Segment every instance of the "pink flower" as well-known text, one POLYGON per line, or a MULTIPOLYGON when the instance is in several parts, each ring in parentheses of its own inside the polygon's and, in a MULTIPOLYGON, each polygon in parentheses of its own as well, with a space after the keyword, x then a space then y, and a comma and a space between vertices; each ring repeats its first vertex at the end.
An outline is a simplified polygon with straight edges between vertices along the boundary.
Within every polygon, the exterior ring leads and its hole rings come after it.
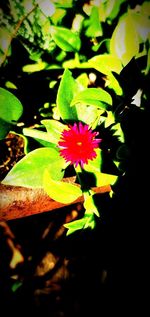
POLYGON ((89 126, 80 122, 78 123, 80 124, 74 123, 74 125, 73 126, 69 125, 66 129, 65 128, 61 134, 60 142, 59 140, 58 145, 60 149, 60 155, 67 161, 65 162, 70 162, 71 164, 75 164, 75 168, 79 163, 83 168, 84 164, 88 164, 88 160, 93 160, 96 156, 97 155, 95 151, 95 149, 99 147, 99 142, 100 144, 101 139, 95 139, 95 138, 98 134, 97 132, 93 132, 89 127, 89 126))

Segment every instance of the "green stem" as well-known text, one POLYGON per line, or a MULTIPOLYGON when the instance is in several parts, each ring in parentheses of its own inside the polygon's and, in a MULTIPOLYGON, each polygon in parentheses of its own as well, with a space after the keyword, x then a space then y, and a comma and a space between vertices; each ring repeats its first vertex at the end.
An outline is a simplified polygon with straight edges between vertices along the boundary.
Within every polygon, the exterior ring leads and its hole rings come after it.
POLYGON ((83 195, 88 193, 90 196, 91 192, 90 194, 90 188, 87 187, 87 183, 86 185, 83 181, 83 178, 79 176, 81 175, 79 174, 83 174, 84 171, 82 167, 81 168, 81 164, 80 166, 79 163, 77 167, 74 167, 76 172, 76 174, 78 178, 79 182, 81 186, 81 189, 83 193, 83 195))

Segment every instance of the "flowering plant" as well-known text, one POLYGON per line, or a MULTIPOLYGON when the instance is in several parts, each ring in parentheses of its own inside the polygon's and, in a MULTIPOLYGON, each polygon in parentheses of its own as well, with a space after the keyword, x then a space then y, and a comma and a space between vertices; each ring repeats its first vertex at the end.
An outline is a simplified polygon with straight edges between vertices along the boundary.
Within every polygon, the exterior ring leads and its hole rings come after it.
POLYGON ((74 79, 70 70, 66 68, 61 79, 57 95, 57 119, 45 119, 41 121, 42 125, 47 131, 43 131, 39 128, 24 128, 23 132, 25 136, 31 137, 39 141, 44 146, 28 152, 26 148, 26 155, 11 169, 2 182, 4 184, 29 187, 43 187, 44 189, 52 199, 64 204, 69 204, 75 201, 83 195, 85 212, 83 217, 65 225, 68 229, 68 234, 82 228, 93 227, 95 226, 96 217, 100 216, 99 206, 95 202, 95 193, 93 188, 109 185, 113 185, 117 179, 118 172, 116 155, 111 154, 112 148, 106 149, 110 152, 109 156, 112 163, 113 169, 107 170, 103 167, 103 158, 104 148, 106 147, 104 133, 105 130, 110 130, 114 138, 116 138, 119 146, 123 143, 123 134, 120 127, 120 123, 116 123, 111 109, 112 105, 112 97, 108 92, 101 88, 85 88, 79 81, 74 79), (74 183, 63 182, 70 168, 75 179, 74 183))
MULTIPOLYGON (((29 9, 25 6, 20 10, 18 24, 12 24, 16 22, 15 11, 10 10, 14 16, 7 32, 3 26, 0 47, 3 53, 0 62, 4 63, 9 55, 11 41, 18 32, 22 42, 29 52, 29 56, 35 63, 22 66, 23 72, 30 73, 43 70, 50 71, 50 79, 53 69, 55 73, 59 70, 61 77, 57 76, 57 80, 51 80, 49 85, 50 89, 58 86, 56 98, 48 103, 53 111, 53 114, 32 127, 25 126, 21 131, 25 141, 25 156, 11 169, 3 180, 2 184, 28 187, 43 188, 51 198, 65 205, 76 201, 82 195, 84 199, 84 217, 65 225, 68 229, 68 234, 78 229, 89 227, 93 228, 101 212, 100 201, 97 205, 95 187, 109 186, 109 199, 111 199, 114 188, 119 176, 125 175, 126 162, 130 153, 128 146, 128 132, 124 138, 125 117, 133 111, 142 113, 148 106, 149 91, 148 86, 150 57, 149 40, 150 29, 149 18, 149 4, 146 0, 140 5, 133 7, 127 1, 121 0, 117 2, 113 1, 89 1, 89 5, 82 3, 82 11, 77 5, 78 1, 74 1, 73 15, 70 15, 71 5, 66 6, 53 1, 52 10, 47 11, 42 1, 34 1, 35 5, 29 9), (30 137, 38 142, 37 148, 31 150, 29 142, 30 137), (27 34, 26 28, 30 26, 34 18, 35 12, 35 28, 27 34), (62 23, 73 17, 71 30, 62 23), (64 182, 68 175, 74 177, 74 183, 64 182), (36 39, 40 46, 36 52, 34 52, 36 39), (73 71, 78 70, 80 76, 74 76, 73 71), (59 16, 56 9, 63 9, 59 16), (4 45, 3 37, 8 34, 4 45), (48 54, 49 58, 45 58, 44 51, 48 54), (88 42, 88 55, 85 49, 88 42)), ((0 87, 0 122, 1 126, 0 138, 4 138, 10 130, 14 129, 16 123, 22 114, 23 108, 19 101, 10 92, 0 87)), ((12 89, 12 83, 8 80, 4 85, 12 89)), ((45 109, 45 105, 39 111, 42 115, 45 109)), ((6 22, 6 30, 8 26, 6 22)))

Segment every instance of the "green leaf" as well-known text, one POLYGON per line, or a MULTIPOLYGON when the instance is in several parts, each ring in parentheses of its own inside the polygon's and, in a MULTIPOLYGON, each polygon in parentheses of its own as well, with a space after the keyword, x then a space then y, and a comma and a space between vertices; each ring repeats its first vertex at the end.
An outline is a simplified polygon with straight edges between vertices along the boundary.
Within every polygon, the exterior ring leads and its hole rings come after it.
POLYGON ((78 219, 66 224, 64 224, 64 227, 68 229, 67 234, 67 236, 75 232, 75 231, 83 229, 85 225, 86 221, 86 219, 84 218, 80 218, 82 219, 78 219))
POLYGON ((17 86, 13 83, 10 81, 6 81, 5 86, 6 88, 11 89, 17 89, 17 86))
POLYGON ((129 63, 129 62, 132 58, 138 54, 139 50, 139 41, 137 32, 131 15, 129 11, 128 13, 121 17, 112 35, 112 37, 110 41, 110 53, 120 59, 124 66, 129 63))
POLYGON ((83 217, 83 218, 75 220, 71 222, 64 225, 68 230, 67 232, 67 236, 73 233, 78 230, 89 228, 93 229, 95 226, 95 221, 93 212, 92 214, 85 212, 84 216, 83 217))
POLYGON ((49 119, 50 120, 46 119, 48 120, 42 120, 41 122, 45 127, 47 130, 47 134, 50 141, 51 142, 55 144, 58 144, 58 142, 60 138, 60 136, 62 132, 65 128, 66 126, 60 122, 55 120, 49 119))
POLYGON ((99 55, 95 56, 88 61, 89 67, 93 67, 94 68, 100 72, 102 72, 104 74, 109 75, 112 71, 118 73, 123 69, 122 64, 120 60, 117 56, 113 56, 112 54, 102 54, 104 55, 99 55))
POLYGON ((77 33, 75 33, 68 29, 63 27, 53 26, 50 27, 50 32, 53 39, 58 46, 63 50, 69 52, 74 52, 79 51, 81 46, 81 42, 79 37, 77 33))
POLYGON ((110 174, 103 173, 99 173, 95 172, 95 174, 94 174, 96 178, 96 186, 101 187, 101 186, 114 185, 114 184, 117 180, 118 176, 110 174))
POLYGON ((38 63, 30 64, 26 65, 22 67, 22 71, 25 72, 31 73, 40 71, 46 68, 47 64, 47 63, 42 61, 38 61, 38 63))
POLYGON ((76 109, 78 120, 84 122, 84 123, 89 125, 89 126, 93 127, 96 122, 98 121, 99 117, 99 113, 100 109, 99 111, 95 106, 80 104, 75 105, 76 109))
POLYGON ((58 181, 54 180, 51 176, 49 172, 50 171, 45 170, 43 182, 44 189, 50 197, 54 200, 64 204, 69 204, 73 202, 82 195, 82 192, 80 188, 76 185, 70 183, 58 181))
POLYGON ((107 75, 107 76, 105 85, 114 90, 117 95, 122 95, 123 93, 123 91, 118 81, 113 74, 111 74, 107 75))
POLYGON ((85 197, 84 207, 86 211, 86 213, 92 214, 93 213, 98 217, 100 217, 100 215, 94 201, 93 195, 87 195, 89 196, 85 197))
POLYGON ((57 1, 59 0, 57 0, 56 3, 57 8, 63 8, 67 9, 68 8, 72 8, 73 4, 73 2, 72 4, 73 0, 64 0, 66 1, 62 0, 57 1))
POLYGON ((77 83, 76 82, 72 76, 72 73, 67 69, 65 69, 58 89, 57 98, 57 104, 58 110, 62 119, 65 120, 76 120, 78 119, 75 107, 70 107, 71 102, 76 91, 78 87, 77 83))
POLYGON ((102 27, 100 22, 98 8, 95 6, 93 6, 91 12, 90 18, 88 22, 88 27, 85 33, 86 35, 86 36, 94 38, 92 37, 98 37, 103 35, 102 27))
POLYGON ((107 18, 111 20, 113 20, 119 13, 120 7, 122 3, 126 1, 127 0, 109 0, 107 1, 106 1, 104 5, 105 5, 105 13, 107 18))
POLYGON ((77 93, 74 97, 71 103, 71 107, 72 106, 79 103, 81 104, 92 105, 96 106, 101 109, 105 110, 109 110, 109 106, 112 105, 112 98, 108 92, 101 88, 87 88, 77 93))
POLYGON ((58 179, 60 180, 63 176, 63 172, 62 170, 64 166, 64 159, 59 156, 59 152, 56 149, 52 148, 40 148, 35 150, 34 150, 29 153, 22 159, 17 163, 14 166, 6 176, 2 182, 3 184, 10 185, 29 187, 33 187, 38 188, 43 187, 43 174, 45 170, 45 169, 49 171, 49 173, 54 179, 58 179))
POLYGON ((18 99, 17 97, 16 97, 11 93, 7 90, 3 88, 0 88, 0 139, 2 139, 5 137, 12 127, 21 116, 23 111, 23 108, 21 103, 18 99))
POLYGON ((95 150, 95 151, 97 155, 95 159, 91 160, 89 160, 88 165, 87 163, 84 167, 84 171, 85 170, 88 172, 94 173, 94 175, 96 171, 97 172, 99 173, 101 169, 102 163, 102 150, 98 149, 95 150))
POLYGON ((89 83, 89 79, 87 73, 83 73, 77 77, 76 80, 79 84, 80 85, 84 88, 88 88, 87 87, 89 83))
POLYGON ((25 128, 23 129, 23 133, 26 137, 27 136, 37 139, 45 141, 50 143, 51 141, 47 132, 41 131, 36 129, 30 128, 25 128))

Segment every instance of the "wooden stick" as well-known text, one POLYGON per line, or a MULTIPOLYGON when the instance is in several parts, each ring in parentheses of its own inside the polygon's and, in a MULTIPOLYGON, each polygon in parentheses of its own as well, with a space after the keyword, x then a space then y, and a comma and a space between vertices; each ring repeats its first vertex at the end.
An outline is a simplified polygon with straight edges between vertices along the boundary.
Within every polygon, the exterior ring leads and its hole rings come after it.
MULTIPOLYGON (((83 203, 83 196, 80 197, 75 201, 70 204, 63 204, 59 202, 52 200, 45 192, 42 188, 30 188, 15 186, 4 185, 0 184, 0 221, 4 220, 5 221, 28 216, 54 210, 57 209, 80 202, 83 203)), ((96 194, 110 192, 111 188, 108 184, 108 186, 96 187, 92 188, 96 194)), ((65 180, 70 182, 72 178, 69 178, 65 180)))

